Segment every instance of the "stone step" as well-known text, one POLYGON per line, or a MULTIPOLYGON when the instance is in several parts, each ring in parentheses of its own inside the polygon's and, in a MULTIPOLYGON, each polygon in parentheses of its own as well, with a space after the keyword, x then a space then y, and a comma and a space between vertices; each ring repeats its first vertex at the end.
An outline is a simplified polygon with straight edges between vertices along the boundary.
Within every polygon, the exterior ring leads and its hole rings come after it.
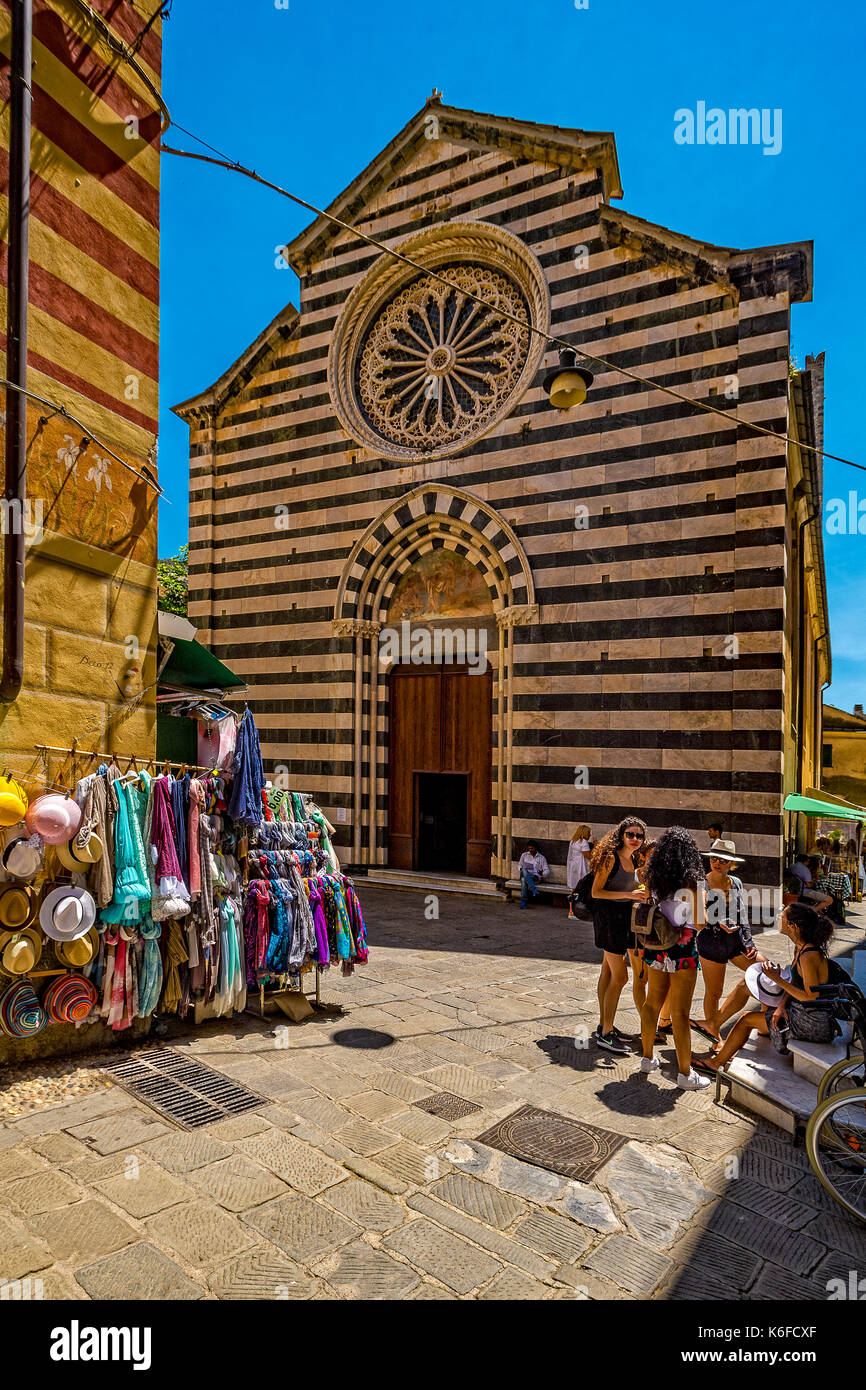
POLYGON ((795 1133, 798 1120, 804 1121, 817 1105, 817 1086, 794 1072, 791 1057, 778 1054, 767 1037, 753 1035, 729 1065, 730 1098, 744 1108, 770 1121, 791 1134, 795 1133))
POLYGON ((502 898, 494 880, 459 875, 440 874, 384 869, 369 869, 366 881, 372 886, 386 886, 408 890, 435 893, 449 893, 502 898))

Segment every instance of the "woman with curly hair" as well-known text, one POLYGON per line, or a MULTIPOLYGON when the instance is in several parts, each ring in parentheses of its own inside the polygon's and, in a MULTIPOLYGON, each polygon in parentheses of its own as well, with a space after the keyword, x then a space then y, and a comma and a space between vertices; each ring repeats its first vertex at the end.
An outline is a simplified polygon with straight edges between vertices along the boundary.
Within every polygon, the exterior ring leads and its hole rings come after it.
POLYGON ((764 961, 761 972, 783 990, 781 1001, 774 1011, 757 1006, 740 1017, 718 1051, 697 1059, 695 1063, 701 1070, 713 1073, 727 1064, 754 1031, 767 1036, 787 1022, 791 1038, 815 1042, 831 1042, 836 1035, 837 1027, 832 1012, 816 992, 817 986, 828 983, 831 971, 827 950, 835 926, 830 919, 807 904, 795 903, 786 906, 781 914, 780 929, 794 944, 794 960, 787 975, 779 967, 764 961))
POLYGON ((631 1052, 627 1038, 613 1026, 620 995, 627 979, 627 954, 631 940, 631 910, 633 903, 645 900, 645 892, 637 876, 635 858, 646 839, 646 825, 640 818, 632 816, 624 819, 598 842, 590 857, 590 870, 594 875, 592 888, 594 937, 596 946, 604 952, 597 990, 599 1006, 599 1023, 593 1035, 598 1047, 627 1056, 631 1052))
POLYGON ((648 967, 647 994, 641 1015, 642 1071, 648 1073, 660 1068, 654 1050, 660 1012, 666 1001, 669 1007, 678 1066, 677 1083, 682 1090, 704 1090, 708 1080, 693 1069, 689 1014, 699 966, 697 943, 698 929, 705 924, 705 876, 701 857, 693 837, 683 827, 673 826, 661 835, 647 868, 646 887, 663 916, 678 929, 678 940, 665 950, 641 947, 638 952, 648 967))

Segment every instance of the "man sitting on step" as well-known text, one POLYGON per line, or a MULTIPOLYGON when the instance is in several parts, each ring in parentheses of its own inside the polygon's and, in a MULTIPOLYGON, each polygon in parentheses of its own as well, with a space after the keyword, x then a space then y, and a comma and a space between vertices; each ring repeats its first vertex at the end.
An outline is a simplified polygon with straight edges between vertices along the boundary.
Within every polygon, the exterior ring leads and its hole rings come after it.
POLYGON ((546 877, 549 873, 549 866, 544 856, 538 852, 536 842, 530 841, 518 864, 522 890, 520 906, 523 910, 528 906, 527 893, 533 898, 537 897, 538 892, 537 881, 546 877))

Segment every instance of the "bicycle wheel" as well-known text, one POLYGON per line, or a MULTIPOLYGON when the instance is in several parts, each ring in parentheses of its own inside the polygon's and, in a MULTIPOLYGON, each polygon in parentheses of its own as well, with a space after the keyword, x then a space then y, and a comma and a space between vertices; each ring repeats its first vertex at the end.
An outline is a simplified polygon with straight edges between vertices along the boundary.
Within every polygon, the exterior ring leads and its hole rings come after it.
POLYGON ((858 1089, 828 1096, 811 1115, 806 1132, 806 1148, 813 1170, 824 1188, 852 1215, 866 1223, 866 1091, 858 1089))
POLYGON ((866 1061, 861 1053, 855 1053, 849 1058, 843 1059, 835 1064, 825 1072, 819 1085, 817 1101, 819 1105, 829 1096, 860 1087, 866 1087, 866 1061))

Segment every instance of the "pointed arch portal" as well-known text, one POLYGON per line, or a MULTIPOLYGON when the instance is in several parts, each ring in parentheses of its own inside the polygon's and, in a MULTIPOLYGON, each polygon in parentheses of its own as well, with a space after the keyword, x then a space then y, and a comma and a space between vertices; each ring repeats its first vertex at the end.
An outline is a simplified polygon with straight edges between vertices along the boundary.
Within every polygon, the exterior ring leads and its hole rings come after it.
POLYGON ((354 861, 372 866, 431 867, 425 860, 440 851, 451 868, 483 876, 508 876, 511 853, 513 750, 513 630, 538 618, 530 562, 516 534, 489 503, 447 483, 422 484, 393 503, 366 529, 351 551, 340 578, 333 615, 334 634, 354 640, 354 861), (389 608, 400 581, 435 550, 452 551, 477 569, 489 597, 470 622, 453 615, 418 626, 403 621, 400 633, 388 629, 389 608), (459 777, 466 778, 465 866, 458 863, 448 845, 440 841, 438 850, 425 840, 425 797, 440 796, 461 823, 459 777), (457 630, 466 642, 466 660, 460 661, 448 634, 457 630), (402 639, 401 656, 397 663, 384 654, 402 639), (422 780, 434 776, 445 779, 436 784, 422 780))

